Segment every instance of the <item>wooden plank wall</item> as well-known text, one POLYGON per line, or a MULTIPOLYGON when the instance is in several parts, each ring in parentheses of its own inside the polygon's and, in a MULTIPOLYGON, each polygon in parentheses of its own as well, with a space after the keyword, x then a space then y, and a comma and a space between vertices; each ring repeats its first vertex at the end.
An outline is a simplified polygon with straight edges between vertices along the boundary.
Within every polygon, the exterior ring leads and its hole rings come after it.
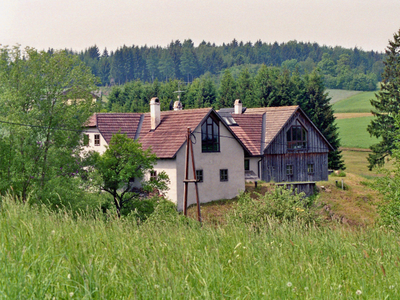
POLYGON ((329 149, 327 143, 320 134, 308 120, 298 111, 289 121, 273 141, 264 152, 262 179, 267 182, 271 181, 280 182, 315 181, 328 180, 328 155, 329 149), (307 148, 298 150, 287 150, 287 143, 286 132, 297 119, 302 123, 307 130, 307 148), (293 165, 293 175, 287 175, 286 170, 287 165, 293 165), (314 164, 314 173, 308 173, 308 164, 314 164))
POLYGON ((323 153, 328 153, 329 151, 328 145, 319 133, 309 121, 299 112, 295 113, 289 121, 275 138, 271 144, 267 148, 264 152, 266 154, 282 154, 287 153, 287 143, 286 134, 287 130, 291 127, 295 120, 298 118, 302 124, 304 124, 308 132, 307 137, 307 148, 304 150, 300 150, 288 151, 291 152, 300 152, 323 153))
POLYGON ((327 153, 314 153, 296 152, 292 153, 273 155, 265 155, 262 162, 263 166, 262 179, 267 182, 273 181, 278 182, 317 181, 328 180, 328 157, 327 153), (293 166, 293 175, 286 175, 286 166, 289 164, 293 166), (314 164, 314 173, 310 174, 308 172, 308 164, 314 164))

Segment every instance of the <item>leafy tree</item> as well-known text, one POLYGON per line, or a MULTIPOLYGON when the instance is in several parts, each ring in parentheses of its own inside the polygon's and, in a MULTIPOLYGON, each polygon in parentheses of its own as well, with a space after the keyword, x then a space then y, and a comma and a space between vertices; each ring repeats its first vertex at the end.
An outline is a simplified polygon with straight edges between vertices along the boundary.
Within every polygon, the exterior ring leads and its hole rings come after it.
POLYGON ((218 103, 219 108, 228 107, 233 107, 234 102, 236 97, 237 97, 236 90, 236 84, 234 79, 229 70, 230 69, 226 69, 223 75, 220 86, 219 90, 219 94, 218 103))
POLYGON ((396 133, 399 129, 394 120, 399 115, 400 109, 400 29, 394 36, 392 41, 389 41, 389 45, 386 50, 386 59, 384 63, 384 71, 382 75, 382 82, 380 86, 380 90, 376 95, 376 100, 371 100, 371 103, 374 108, 372 112, 376 118, 370 122, 372 123, 366 128, 371 135, 383 139, 379 143, 371 146, 372 154, 368 155, 369 167, 371 169, 376 166, 381 166, 385 163, 385 158, 391 155, 396 147, 394 143, 396 139, 396 133))
POLYGON ((115 207, 119 216, 121 215, 121 210, 133 200, 138 198, 138 193, 133 192, 131 184, 132 180, 141 180, 141 184, 144 190, 151 191, 157 188, 160 192, 167 190, 168 176, 163 172, 159 173, 156 179, 145 180, 145 175, 152 171, 157 159, 156 155, 151 152, 151 149, 143 150, 140 143, 129 138, 124 134, 114 134, 111 139, 107 149, 101 156, 98 152, 93 153, 94 166, 93 179, 93 184, 97 185, 102 190, 112 195, 115 207))
POLYGON ((275 84, 277 73, 275 69, 269 68, 267 66, 263 65, 259 70, 255 78, 255 93, 257 101, 259 101, 258 106, 266 107, 271 106, 278 106, 281 104, 275 100, 275 84))
POLYGON ((253 80, 247 68, 246 68, 244 69, 243 69, 238 78, 237 83, 237 93, 238 97, 242 102, 245 107, 252 107, 256 106, 256 104, 254 98, 253 84, 253 80))
MULTIPOLYGON (((0 130, 1 158, 0 182, 2 192, 11 187, 16 194, 21 195, 25 201, 30 193, 34 197, 42 200, 47 199, 51 201, 59 199, 61 194, 66 195, 68 191, 64 187, 77 180, 82 173, 80 152, 81 140, 81 132, 83 125, 94 111, 93 96, 91 92, 95 90, 96 80, 87 67, 75 56, 68 54, 64 51, 56 51, 52 53, 42 52, 29 48, 22 50, 18 47, 10 49, 6 47, 0 49, 0 118, 2 122, 0 130)), ((74 186, 79 187, 79 183, 74 186)))

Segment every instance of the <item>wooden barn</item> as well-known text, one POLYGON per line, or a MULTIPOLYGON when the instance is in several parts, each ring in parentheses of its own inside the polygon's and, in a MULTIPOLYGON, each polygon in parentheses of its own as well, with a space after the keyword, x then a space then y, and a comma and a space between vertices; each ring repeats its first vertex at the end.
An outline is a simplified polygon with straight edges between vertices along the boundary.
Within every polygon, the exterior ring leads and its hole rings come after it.
POLYGON ((291 185, 299 191, 303 191, 308 195, 313 193, 316 181, 328 180, 328 153, 334 149, 299 106, 270 107, 262 108, 242 108, 241 100, 236 100, 234 109, 220 109, 219 114, 251 152, 245 159, 246 180, 252 181, 260 179, 267 182, 274 182, 279 185, 291 185))

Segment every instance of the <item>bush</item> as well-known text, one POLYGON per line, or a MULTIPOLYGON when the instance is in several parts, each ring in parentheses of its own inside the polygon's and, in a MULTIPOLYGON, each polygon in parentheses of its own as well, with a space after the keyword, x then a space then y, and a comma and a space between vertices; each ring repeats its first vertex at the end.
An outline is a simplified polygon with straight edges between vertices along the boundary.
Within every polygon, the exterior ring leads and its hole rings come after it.
POLYGON ((295 191, 281 187, 276 187, 276 189, 269 193, 263 194, 256 193, 257 199, 252 199, 249 193, 242 193, 239 197, 238 204, 231 217, 235 221, 257 227, 263 227, 270 218, 280 221, 299 221, 307 223, 315 221, 314 216, 310 209, 311 204, 311 200, 306 197, 304 193, 297 194, 295 191))

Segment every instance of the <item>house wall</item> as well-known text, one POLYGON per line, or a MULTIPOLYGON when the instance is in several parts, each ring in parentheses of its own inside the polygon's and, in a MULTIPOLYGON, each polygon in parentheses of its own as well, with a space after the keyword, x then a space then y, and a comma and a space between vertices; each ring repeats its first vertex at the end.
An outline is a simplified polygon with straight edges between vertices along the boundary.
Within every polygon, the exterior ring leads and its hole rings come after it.
MULTIPOLYGON (((244 151, 242 147, 225 127, 221 122, 219 122, 220 130, 220 152, 202 153, 201 136, 201 124, 195 130, 196 144, 193 144, 194 151, 196 170, 203 170, 203 182, 198 183, 199 194, 200 202, 203 203, 223 199, 231 199, 238 195, 239 191, 245 190, 244 167, 244 151), (220 169, 228 169, 228 181, 220 182, 220 169)), ((176 156, 177 176, 177 199, 170 199, 177 204, 178 210, 183 210, 184 182, 183 184, 185 172, 185 162, 186 142, 178 152, 176 156)), ((195 187, 194 183, 189 183, 188 196, 188 205, 195 204, 196 202, 195 187)), ((193 179, 192 165, 190 160, 189 171, 189 179, 193 179)))
POLYGON ((263 162, 263 173, 262 180, 267 182, 272 181, 279 182, 320 181, 328 180, 328 157, 327 153, 306 153, 292 153, 273 155, 265 155, 263 162), (286 175, 286 165, 293 165, 293 175, 286 175), (308 164, 314 164, 314 173, 308 173, 308 164))
MULTIPOLYGON (((169 186, 169 190, 165 192, 165 196, 170 200, 175 203, 177 203, 177 170, 176 166, 177 164, 176 159, 158 159, 156 165, 154 166, 154 170, 158 172, 156 173, 158 174, 163 171, 168 175, 170 182, 169 186)), ((147 174, 146 178, 148 181, 149 177, 149 174, 147 174)))
POLYGON ((107 143, 97 128, 86 128, 84 132, 84 134, 90 135, 89 136, 89 145, 84 147, 83 150, 84 151, 95 151, 101 153, 99 154, 103 154, 106 150, 107 143), (100 144, 99 146, 95 146, 94 143, 94 135, 96 134, 100 134, 100 144))
POLYGON ((261 169, 261 162, 259 167, 259 162, 261 158, 262 157, 247 157, 244 159, 249 159, 250 167, 250 171, 253 171, 256 175, 260 177, 261 180, 261 170, 258 169, 261 169))
POLYGON ((328 155, 329 149, 327 144, 321 135, 307 119, 298 111, 288 122, 264 152, 262 178, 265 181, 285 182, 306 181, 315 181, 328 180, 328 155), (287 138, 286 133, 297 119, 302 123, 307 130, 307 148, 303 149, 291 150, 287 150, 287 138), (286 175, 286 165, 293 165, 293 175, 286 175), (308 173, 308 164, 314 164, 314 173, 308 173))

